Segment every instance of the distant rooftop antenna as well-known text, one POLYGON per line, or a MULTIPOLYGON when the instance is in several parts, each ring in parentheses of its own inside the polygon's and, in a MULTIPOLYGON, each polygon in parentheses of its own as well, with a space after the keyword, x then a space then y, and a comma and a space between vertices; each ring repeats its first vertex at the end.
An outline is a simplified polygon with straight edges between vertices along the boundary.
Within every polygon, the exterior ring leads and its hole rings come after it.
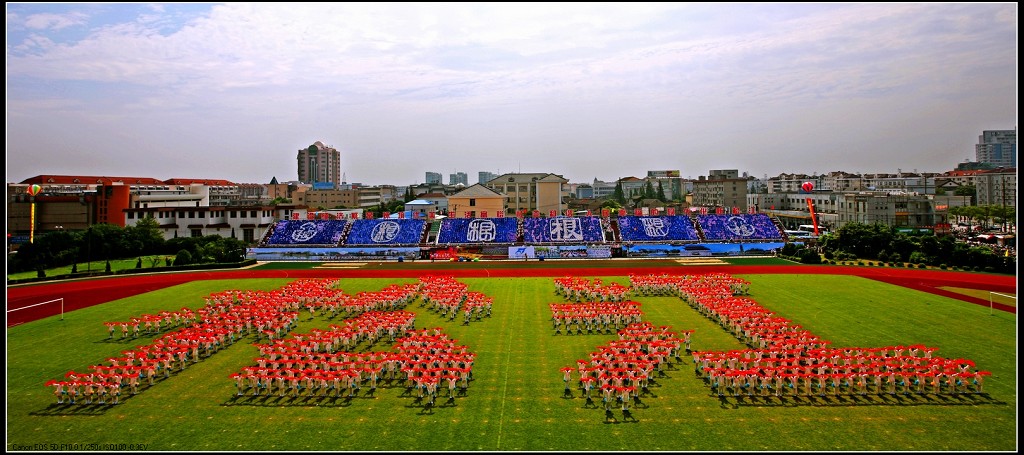
POLYGON ((342 179, 342 184, 347 184, 347 177, 345 172, 343 172, 342 179))

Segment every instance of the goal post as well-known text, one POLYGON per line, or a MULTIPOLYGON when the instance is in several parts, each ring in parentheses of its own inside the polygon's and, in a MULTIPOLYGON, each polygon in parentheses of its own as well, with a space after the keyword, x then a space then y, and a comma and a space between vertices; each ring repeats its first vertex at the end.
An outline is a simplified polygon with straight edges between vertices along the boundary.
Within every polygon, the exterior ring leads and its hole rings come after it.
POLYGON ((1008 300, 1012 300, 1014 306, 1016 306, 1017 297, 1014 295, 1005 294, 992 291, 989 291, 990 315, 994 314, 993 308, 995 300, 1000 300, 1000 297, 1004 298, 1008 300))

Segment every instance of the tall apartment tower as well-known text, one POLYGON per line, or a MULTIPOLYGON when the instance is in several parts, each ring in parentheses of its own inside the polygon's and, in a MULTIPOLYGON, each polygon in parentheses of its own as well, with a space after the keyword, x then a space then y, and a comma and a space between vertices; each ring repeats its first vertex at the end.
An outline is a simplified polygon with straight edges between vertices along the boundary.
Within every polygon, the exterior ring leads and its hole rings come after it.
POLYGON ((337 149, 325 145, 318 141, 304 149, 298 150, 297 162, 298 180, 304 183, 312 184, 316 187, 337 189, 341 181, 340 153, 337 149))
POLYGON ((427 171, 425 174, 425 183, 430 184, 442 184, 442 174, 435 172, 427 171))
POLYGON ((449 174, 449 185, 454 185, 461 184, 468 187, 468 175, 464 172, 457 172, 455 173, 449 174))
POLYGON ((986 130, 979 137, 979 141, 976 145, 976 161, 984 163, 989 163, 996 167, 1016 168, 1016 130, 986 130))
POLYGON ((487 171, 478 171, 478 183, 482 185, 486 185, 490 181, 498 177, 498 175, 487 171))

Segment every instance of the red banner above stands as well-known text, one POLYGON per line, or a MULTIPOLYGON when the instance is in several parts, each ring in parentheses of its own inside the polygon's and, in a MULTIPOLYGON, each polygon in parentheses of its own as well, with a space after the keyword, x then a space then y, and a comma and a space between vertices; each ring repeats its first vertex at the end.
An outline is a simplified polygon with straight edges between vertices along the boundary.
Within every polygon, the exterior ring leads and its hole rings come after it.
POLYGON ((555 210, 550 210, 549 213, 549 218, 553 218, 557 216, 557 211, 555 210))
POLYGON ((532 215, 533 218, 540 218, 540 214, 539 210, 533 210, 532 215))
POLYGON ((481 211, 480 213, 480 217, 483 218, 487 218, 487 211, 481 211))
POLYGON ((750 205, 752 206, 748 206, 748 213, 751 214, 755 214, 756 212, 756 206, 754 205, 750 205))
POLYGON ((473 217, 471 211, 465 211, 464 214, 464 218, 468 219, 473 217))
POLYGON ((345 217, 344 213, 337 213, 335 217, 336 220, 343 220, 345 217))
POLYGON ((666 211, 668 216, 675 216, 676 212, 674 207, 670 207, 666 209, 666 211))
POLYGON ((312 212, 306 212, 307 220, 314 220, 315 218, 315 214, 312 212))
POLYGON ((503 218, 505 217, 505 213, 504 210, 500 210, 502 211, 497 211, 495 215, 496 215, 497 218, 503 218))
POLYGON ((434 220, 436 216, 436 214, 434 211, 430 211, 426 213, 429 220, 434 220))
POLYGON ((608 209, 602 209, 601 212, 601 217, 604 218, 609 218, 610 216, 610 210, 608 209))
POLYGON ((733 207, 732 208, 732 214, 737 215, 741 213, 740 208, 735 206, 733 207))
POLYGON ((387 211, 383 212, 382 213, 382 218, 386 218, 385 219, 390 217, 391 213, 387 211))
POLYGON ((724 213, 724 208, 722 207, 716 207, 715 213, 719 215, 725 214, 724 213))
POLYGON ((586 216, 589 217, 593 216, 592 213, 592 212, 589 208, 586 212, 586 216))
POLYGON ((570 209, 566 209, 565 214, 566 217, 572 217, 573 215, 573 211, 570 209))
POLYGON ((299 220, 300 218, 300 217, 299 213, 295 212, 294 211, 291 215, 291 219, 294 220, 299 220))
POLYGON ((350 218, 353 219, 357 219, 359 218, 359 214, 356 212, 352 212, 350 218))
POLYGON ((416 220, 420 219, 420 212, 416 211, 412 211, 412 218, 416 220))
POLYGON ((659 212, 657 208, 651 208, 650 211, 651 216, 659 216, 659 212))
POLYGON ((402 212, 398 212, 398 219, 405 219, 405 213, 404 211, 402 212))
POLYGON ((625 217, 627 213, 626 209, 624 208, 620 208, 618 211, 618 216, 623 217, 625 217))
POLYGON ((706 207, 700 207, 700 209, 699 210, 701 215, 707 215, 708 213, 708 208, 706 207))
POLYGON ((365 219, 374 219, 374 215, 373 212, 367 211, 365 213, 365 219))
POLYGON ((634 211, 634 215, 637 216, 642 216, 643 214, 643 212, 641 208, 635 208, 634 211))

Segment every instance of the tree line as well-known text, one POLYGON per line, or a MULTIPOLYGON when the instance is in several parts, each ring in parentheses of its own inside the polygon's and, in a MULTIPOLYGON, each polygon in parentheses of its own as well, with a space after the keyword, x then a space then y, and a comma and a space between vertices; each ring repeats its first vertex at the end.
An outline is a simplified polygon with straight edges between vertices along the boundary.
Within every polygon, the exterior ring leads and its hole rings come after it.
POLYGON ((213 235, 198 237, 181 237, 165 240, 156 221, 150 217, 140 219, 134 226, 122 227, 105 223, 93 225, 82 231, 59 231, 49 232, 20 247, 16 254, 8 256, 8 273, 42 270, 81 263, 138 257, 140 261, 142 256, 160 255, 175 256, 172 265, 239 262, 244 259, 246 244, 240 240, 213 235))
POLYGON ((865 260, 899 264, 924 265, 936 267, 956 267, 969 270, 1002 273, 1016 273, 1016 256, 1003 249, 971 244, 958 240, 952 235, 936 235, 932 233, 907 233, 882 223, 869 224, 861 223, 848 223, 834 232, 822 236, 817 249, 801 247, 795 244, 788 244, 780 251, 783 255, 797 257, 803 262, 814 263, 820 262, 819 250, 826 260, 841 261, 865 260))

